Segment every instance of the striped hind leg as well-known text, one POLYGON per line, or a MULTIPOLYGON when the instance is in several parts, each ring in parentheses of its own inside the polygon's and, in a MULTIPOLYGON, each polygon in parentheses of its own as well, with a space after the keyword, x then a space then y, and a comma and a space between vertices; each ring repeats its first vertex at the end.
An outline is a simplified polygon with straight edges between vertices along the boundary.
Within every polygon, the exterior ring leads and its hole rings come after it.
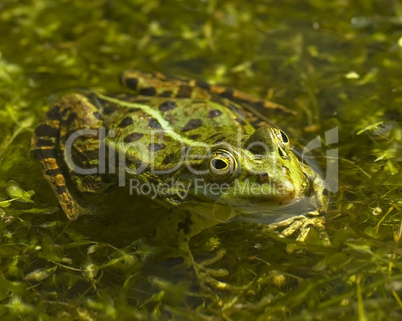
POLYGON ((159 73, 147 73, 135 70, 131 70, 121 73, 120 80, 123 85, 137 92, 141 95, 148 96, 155 96, 177 98, 203 99, 214 100, 213 96, 217 96, 223 99, 227 99, 241 104, 252 113, 259 116, 267 112, 271 112, 288 115, 294 115, 297 113, 279 104, 270 101, 259 99, 249 94, 223 86, 211 85, 205 82, 181 78, 168 77, 159 73))
POLYGON ((42 121, 37 127, 31 140, 32 148, 32 153, 39 161, 44 175, 56 195, 63 210, 69 219, 73 220, 82 214, 88 214, 89 209, 84 207, 79 203, 82 198, 78 193, 70 178, 71 172, 64 160, 65 147, 63 142, 74 129, 80 127, 79 129, 86 128, 98 128, 101 124, 96 113, 95 107, 89 103, 86 97, 79 94, 70 94, 61 97, 47 113, 42 121))

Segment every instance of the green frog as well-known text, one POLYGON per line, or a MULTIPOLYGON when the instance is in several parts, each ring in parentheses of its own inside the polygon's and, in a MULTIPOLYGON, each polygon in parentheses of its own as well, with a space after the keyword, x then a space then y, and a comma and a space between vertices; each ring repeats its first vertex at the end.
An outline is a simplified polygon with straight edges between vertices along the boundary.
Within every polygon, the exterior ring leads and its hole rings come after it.
POLYGON ((206 228, 230 220, 234 217, 255 217, 262 214, 269 229, 282 229, 280 236, 286 237, 298 231, 298 240, 304 241, 312 225, 325 236, 324 222, 328 199, 323 180, 309 165, 301 161, 286 133, 273 125, 264 114, 279 113, 290 116, 294 112, 278 104, 258 99, 239 91, 194 80, 168 77, 158 73, 147 73, 131 70, 123 73, 119 79, 126 88, 126 93, 116 94, 107 94, 96 91, 78 91, 65 94, 56 101, 36 129, 32 141, 34 156, 39 160, 45 177, 54 191, 68 219, 73 220, 83 214, 89 214, 95 210, 85 204, 85 195, 106 195, 107 191, 123 185, 129 186, 130 192, 139 196, 146 196, 166 207, 172 208, 157 228, 157 234, 167 242, 186 244, 191 237, 206 228))

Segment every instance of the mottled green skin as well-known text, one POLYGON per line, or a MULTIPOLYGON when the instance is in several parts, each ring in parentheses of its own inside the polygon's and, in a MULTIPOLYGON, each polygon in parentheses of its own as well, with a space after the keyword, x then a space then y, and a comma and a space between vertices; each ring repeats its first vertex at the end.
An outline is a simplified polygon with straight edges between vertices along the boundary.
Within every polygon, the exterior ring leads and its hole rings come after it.
MULTIPOLYGON (((140 94, 107 95, 95 92, 71 93, 61 97, 38 127, 33 138, 34 152, 41 163, 46 177, 54 189, 67 216, 72 219, 87 211, 80 203, 81 194, 103 194, 107 189, 117 186, 119 169, 114 175, 114 164, 106 165, 106 170, 89 175, 76 175, 68 160, 66 145, 71 134, 82 129, 97 130, 104 127, 107 131, 104 146, 107 158, 119 163, 120 170, 130 169, 127 177, 152 186, 170 186, 158 192, 156 200, 169 207, 174 207, 197 215, 191 217, 193 222, 202 217, 196 230, 223 221, 240 214, 272 213, 274 222, 280 216, 305 214, 322 215, 326 211, 327 203, 321 178, 308 166, 300 162, 293 152, 288 138, 281 130, 272 127, 249 107, 254 104, 266 107, 268 112, 288 112, 281 106, 267 102, 262 102, 243 93, 192 81, 167 78, 162 75, 147 74, 134 71, 122 74, 122 83, 140 94), (226 166, 226 173, 222 174, 215 166, 226 166), (212 184, 215 188, 203 188, 212 184), (117 157, 108 157, 113 152, 117 157)), ((73 163, 82 168, 99 168, 100 136, 88 135, 74 139, 71 152, 73 163)))

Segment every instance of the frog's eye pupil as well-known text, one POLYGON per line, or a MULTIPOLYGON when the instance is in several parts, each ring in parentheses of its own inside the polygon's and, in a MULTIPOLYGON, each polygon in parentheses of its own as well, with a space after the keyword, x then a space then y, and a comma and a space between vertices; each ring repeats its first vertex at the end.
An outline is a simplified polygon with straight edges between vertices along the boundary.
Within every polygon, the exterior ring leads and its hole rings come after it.
POLYGON ((212 166, 216 169, 219 170, 225 169, 228 165, 226 162, 220 159, 215 159, 211 161, 212 166))
POLYGON ((280 131, 281 136, 282 140, 284 143, 288 143, 289 141, 289 140, 286 134, 282 131, 280 131))

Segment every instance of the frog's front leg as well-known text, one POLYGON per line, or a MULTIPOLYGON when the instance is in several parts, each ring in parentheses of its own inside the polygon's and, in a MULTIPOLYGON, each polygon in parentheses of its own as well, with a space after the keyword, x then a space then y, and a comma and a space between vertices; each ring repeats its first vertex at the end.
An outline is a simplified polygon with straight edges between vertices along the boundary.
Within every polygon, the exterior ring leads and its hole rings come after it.
POLYGON ((270 224, 267 227, 268 230, 275 231, 278 229, 283 228, 283 229, 279 234, 280 237, 287 237, 292 235, 297 231, 299 231, 299 235, 297 236, 296 240, 300 242, 305 242, 310 231, 312 226, 316 229, 320 236, 320 239, 324 245, 331 245, 330 240, 325 227, 325 216, 321 215, 316 211, 312 211, 306 214, 295 216, 279 222, 270 224))
MULTIPOLYGON (((310 171, 311 182, 312 184, 313 190, 309 198, 310 202, 309 202, 313 209, 306 213, 301 215, 294 216, 282 221, 270 224, 267 228, 270 230, 275 230, 283 228, 279 235, 282 237, 287 237, 299 230, 299 234, 295 240, 302 242, 305 241, 312 227, 316 229, 320 236, 320 239, 324 245, 330 245, 331 243, 325 227, 326 218, 326 214, 328 207, 328 200, 329 202, 328 194, 323 181, 320 176, 310 171)), ((304 170, 308 173, 308 168, 304 170)))

